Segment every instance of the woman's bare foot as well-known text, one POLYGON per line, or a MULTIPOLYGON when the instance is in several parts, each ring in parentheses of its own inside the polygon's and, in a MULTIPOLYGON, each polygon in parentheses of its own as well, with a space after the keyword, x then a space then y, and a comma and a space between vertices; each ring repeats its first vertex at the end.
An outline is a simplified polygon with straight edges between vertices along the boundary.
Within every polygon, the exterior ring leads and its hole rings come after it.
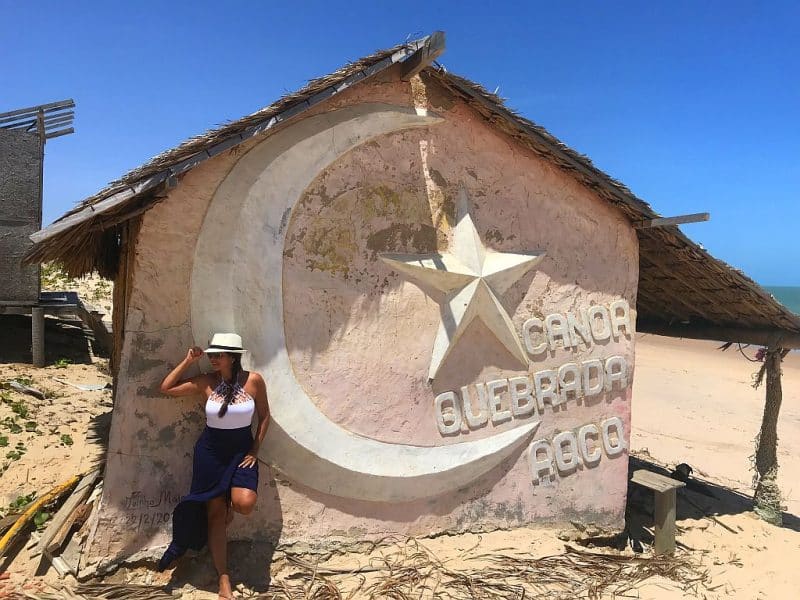
POLYGON ((229 577, 227 574, 224 574, 219 576, 219 592, 218 594, 219 600, 232 600, 233 594, 229 577))

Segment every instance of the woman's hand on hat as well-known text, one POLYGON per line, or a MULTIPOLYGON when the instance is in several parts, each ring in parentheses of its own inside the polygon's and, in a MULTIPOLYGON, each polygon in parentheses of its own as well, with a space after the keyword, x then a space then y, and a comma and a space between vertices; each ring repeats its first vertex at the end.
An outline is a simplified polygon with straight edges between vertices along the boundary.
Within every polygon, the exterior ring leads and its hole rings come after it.
POLYGON ((185 359, 188 364, 191 364, 196 362, 201 358, 204 353, 202 349, 198 346, 194 346, 189 348, 185 359))

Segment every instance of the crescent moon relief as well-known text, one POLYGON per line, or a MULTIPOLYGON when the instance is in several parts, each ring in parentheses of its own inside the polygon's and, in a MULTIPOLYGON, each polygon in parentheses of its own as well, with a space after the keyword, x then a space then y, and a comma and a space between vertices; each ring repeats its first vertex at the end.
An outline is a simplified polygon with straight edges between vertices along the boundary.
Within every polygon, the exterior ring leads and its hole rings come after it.
POLYGON ((417 114, 413 109, 383 104, 363 104, 307 118, 277 133, 250 151, 237 163, 219 187, 211 203, 198 236, 191 281, 191 310, 194 339, 205 340, 215 331, 238 331, 249 351, 247 366, 262 373, 268 383, 272 422, 260 456, 292 479, 315 490, 338 496, 373 501, 401 502, 436 496, 468 484, 501 463, 527 442, 538 426, 538 420, 482 440, 430 447, 385 443, 347 431, 322 414, 295 377, 286 345, 283 317, 282 263, 288 217, 302 194, 319 173, 344 154, 377 136, 413 128, 429 127, 443 121, 440 117, 417 114))

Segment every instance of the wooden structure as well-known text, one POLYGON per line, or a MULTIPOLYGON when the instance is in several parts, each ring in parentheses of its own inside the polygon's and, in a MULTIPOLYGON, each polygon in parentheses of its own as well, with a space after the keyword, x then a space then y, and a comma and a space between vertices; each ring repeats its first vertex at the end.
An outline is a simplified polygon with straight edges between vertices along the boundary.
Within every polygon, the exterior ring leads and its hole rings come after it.
MULTIPOLYGON (((506 107, 501 98, 473 82, 436 66, 434 61, 444 49, 444 35, 440 33, 378 52, 347 65, 333 73, 309 82, 305 87, 252 114, 195 137, 159 155, 87 199, 46 228, 30 236, 35 243, 27 255, 29 262, 60 261, 73 277, 94 271, 115 280, 114 321, 126 315, 131 267, 142 215, 162 200, 178 179, 196 166, 259 135, 266 134, 352 86, 377 76, 400 62, 405 74, 442 88, 469 107, 477 119, 485 120, 515 143, 551 163, 621 212, 636 230, 639 246, 639 277, 637 299, 637 331, 662 335, 764 345, 774 353, 800 347, 800 317, 788 310, 746 275, 710 255, 678 229, 679 223, 706 219, 704 214, 666 220, 622 184, 594 166, 588 158, 571 149, 541 127, 506 107)), ((124 330, 115 321, 112 366, 116 375, 124 330)), ((780 385, 768 386, 769 421, 776 420, 780 385)), ((768 378, 780 378, 779 360, 768 361, 768 378)), ((764 464, 763 473, 775 471, 771 466, 764 464)))
POLYGON ((32 315, 32 351, 34 364, 41 367, 44 363, 44 313, 50 312, 73 311, 76 304, 60 300, 58 296, 40 294, 40 265, 23 264, 22 259, 32 246, 29 236, 41 228, 44 149, 46 140, 73 133, 74 100, 66 100, 58 102, 0 113, 0 279, 4 284, 0 291, 0 313, 20 313, 32 315))
POLYGON ((634 472, 631 481, 644 487, 653 490, 655 494, 655 534, 654 551, 656 555, 674 553, 675 548, 676 488, 684 487, 686 483, 647 470, 641 469, 634 472))

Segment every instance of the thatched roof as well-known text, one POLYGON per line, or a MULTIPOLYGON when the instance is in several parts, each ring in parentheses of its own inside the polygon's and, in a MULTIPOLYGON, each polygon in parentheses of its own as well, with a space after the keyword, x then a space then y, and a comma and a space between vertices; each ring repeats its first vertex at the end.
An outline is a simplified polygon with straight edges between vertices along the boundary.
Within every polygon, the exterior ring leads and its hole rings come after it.
MULTIPOLYGON (((159 155, 79 204, 51 225, 31 237, 36 244, 27 258, 40 262, 57 259, 74 275, 96 270, 110 277, 117 268, 118 226, 160 202, 166 188, 174 184, 174 178, 203 161, 260 134, 357 83, 380 72, 398 62, 412 62, 429 49, 430 37, 378 52, 347 65, 331 74, 311 81, 304 88, 255 113, 205 133, 159 155)), ((637 229, 640 246, 640 277, 637 302, 639 330, 678 336, 800 347, 800 317, 790 312, 744 274, 715 258, 683 234, 675 225, 670 227, 637 229)), ((543 128, 505 107, 502 99, 477 84, 439 68, 428 66, 422 72, 422 77, 437 82, 523 146, 562 169, 626 215, 634 226, 659 216, 650 207, 619 182, 595 167, 589 159, 569 148, 543 128)))

